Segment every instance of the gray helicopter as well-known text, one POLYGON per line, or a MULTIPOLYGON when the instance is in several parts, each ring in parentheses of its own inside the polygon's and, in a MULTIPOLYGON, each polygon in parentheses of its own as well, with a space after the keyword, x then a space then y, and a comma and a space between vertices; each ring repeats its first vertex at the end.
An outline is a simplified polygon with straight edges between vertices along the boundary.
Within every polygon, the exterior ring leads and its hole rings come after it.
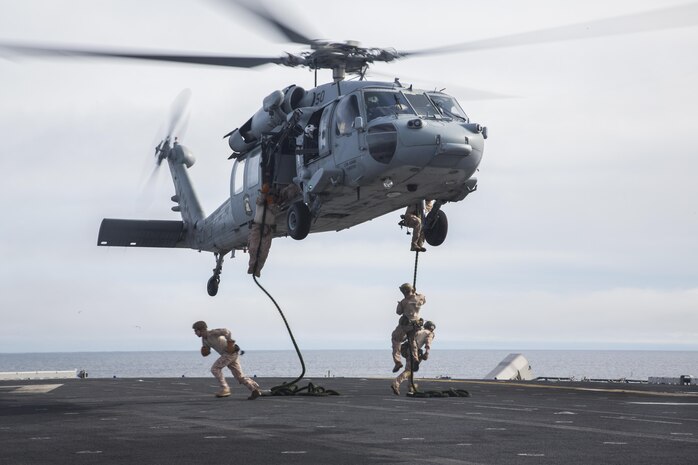
POLYGON ((189 55, 45 47, 0 43, 0 49, 26 54, 136 59, 242 68, 251 68, 268 64, 308 68, 315 71, 315 87, 307 90, 295 84, 271 93, 263 99, 261 108, 246 122, 226 135, 233 159, 229 198, 207 217, 196 196, 187 172, 196 162, 190 150, 173 138, 173 122, 169 135, 156 147, 156 163, 167 161, 175 187, 173 210, 181 213, 181 221, 104 219, 99 230, 98 246, 189 248, 213 253, 217 262, 207 286, 210 296, 217 294, 224 257, 247 248, 248 235, 263 186, 277 193, 292 185, 297 195, 280 206, 273 237, 289 236, 300 241, 310 233, 343 230, 424 200, 434 200, 434 207, 424 221, 425 240, 432 246, 440 246, 446 238, 449 224, 442 205, 463 200, 477 188, 476 172, 483 156, 487 128, 471 120, 454 96, 436 90, 422 90, 402 85, 399 80, 380 82, 364 80, 369 66, 376 62, 389 62, 404 58, 514 46, 695 25, 698 9, 696 3, 625 16, 418 51, 405 51, 362 47, 355 42, 332 43, 311 39, 262 7, 234 2, 281 32, 289 41, 309 46, 309 50, 300 54, 269 57, 189 55), (317 70, 332 69, 333 82, 317 85, 317 70), (345 81, 346 74, 358 75, 359 81, 345 81))
POLYGON ((104 219, 99 231, 98 246, 183 247, 216 254, 216 267, 208 285, 209 295, 216 295, 224 256, 246 248, 249 229, 257 207, 256 199, 265 184, 278 193, 294 183, 297 197, 281 205, 273 237, 289 236, 297 240, 305 239, 310 232, 339 231, 427 199, 434 199, 434 207, 425 221, 424 233, 428 245, 437 246, 445 242, 448 226, 447 217, 441 206, 446 203, 460 201, 476 189, 477 181, 473 176, 482 158, 487 129, 471 122, 454 97, 439 91, 426 91, 403 87, 399 82, 346 81, 339 79, 307 91, 296 85, 272 93, 264 99, 262 108, 244 124, 227 135, 233 154, 230 197, 209 216, 205 216, 192 187, 187 171, 195 161, 189 149, 168 137, 156 148, 157 162, 167 161, 175 185, 174 210, 181 213, 182 221, 104 219))

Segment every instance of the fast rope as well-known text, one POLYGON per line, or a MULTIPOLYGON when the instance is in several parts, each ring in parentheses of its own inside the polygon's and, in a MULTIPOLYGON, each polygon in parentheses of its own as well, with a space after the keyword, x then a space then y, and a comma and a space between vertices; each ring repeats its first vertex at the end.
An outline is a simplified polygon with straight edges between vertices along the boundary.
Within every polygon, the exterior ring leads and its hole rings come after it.
MULTIPOLYGON (((409 355, 407 361, 410 371, 409 381, 413 392, 418 391, 414 383, 413 376, 414 371, 413 368, 413 354, 412 350, 413 342, 413 337, 416 329, 413 326, 413 330, 407 334, 409 347, 408 353, 409 355)), ((419 250, 415 250, 415 261, 413 279, 413 287, 415 294, 417 289, 416 285, 417 279, 417 275, 419 255, 419 250)))
POLYGON ((413 283, 413 287, 416 291, 417 271, 418 270, 419 250, 415 251, 415 262, 414 266, 413 283))
POLYGON ((411 332, 408 336, 408 342, 409 346, 408 351, 408 356, 406 360, 410 371, 409 380, 411 388, 406 395, 407 397, 422 398, 451 397, 470 397, 470 393, 466 390, 462 389, 456 389, 452 388, 447 390, 439 391, 435 390, 419 391, 418 386, 414 382, 414 374, 415 368, 417 369, 420 362, 414 363, 413 358, 412 343, 415 332, 411 332))
POLYGON ((408 397, 421 398, 449 397, 470 397, 470 393, 466 390, 462 389, 453 389, 440 391, 432 390, 423 392, 419 391, 408 392, 406 396, 408 397))
MULTIPOLYGON (((258 262, 263 239, 266 229, 265 221, 267 210, 267 203, 266 194, 262 194, 264 195, 262 219, 260 230, 260 238, 256 254, 252 276, 255 283, 269 298, 275 306, 285 325, 299 359, 302 370, 300 375, 292 381, 270 388, 270 394, 263 395, 280 396, 299 395, 314 396, 339 395, 338 391, 326 390, 320 386, 316 386, 310 383, 304 388, 298 388, 295 384, 304 377, 306 369, 302 355, 289 324, 283 312, 277 302, 271 295, 257 280, 258 262)), ((269 227, 268 234, 271 234, 271 227, 269 227)))
MULTIPOLYGON (((408 351, 408 356, 406 361, 410 370, 409 381, 411 389, 407 392, 407 397, 423 398, 438 397, 470 397, 469 391, 462 389, 451 389, 443 391, 436 391, 432 390, 423 392, 418 390, 418 386, 414 382, 414 372, 415 364, 413 360, 413 353, 412 349, 413 345, 413 339, 415 331, 414 330, 407 335, 409 348, 408 351)), ((415 253, 415 259, 413 281, 413 288, 416 293, 417 287, 416 287, 419 253, 418 249, 415 253)), ((420 363, 418 359, 417 364, 420 363)))

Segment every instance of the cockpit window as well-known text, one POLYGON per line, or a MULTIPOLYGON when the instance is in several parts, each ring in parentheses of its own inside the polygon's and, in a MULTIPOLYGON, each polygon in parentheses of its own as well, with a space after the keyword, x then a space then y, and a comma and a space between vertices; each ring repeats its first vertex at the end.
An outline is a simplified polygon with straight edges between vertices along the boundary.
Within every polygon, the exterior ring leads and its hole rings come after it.
POLYGON ((467 122, 468 118, 466 114, 462 109, 456 99, 450 96, 439 93, 437 94, 428 94, 431 99, 444 116, 462 120, 467 122))
POLYGON ((383 116, 393 116, 401 114, 414 114, 403 94, 399 92, 387 91, 365 91, 364 96, 367 114, 367 118, 369 122, 374 119, 383 116))
POLYGON ((319 156, 324 157, 330 153, 330 149, 329 138, 331 129, 330 126, 330 117, 332 113, 333 108, 333 104, 326 107, 323 111, 320 121, 319 131, 318 138, 318 144, 319 156))
POLYGON ((353 130, 354 121, 356 117, 360 116, 358 102, 356 95, 350 95, 345 97, 339 102, 335 113, 336 129, 336 135, 349 135, 353 130))
POLYGON ((434 117, 440 115, 429 99, 425 94, 406 94, 407 99, 419 116, 430 117, 434 117))

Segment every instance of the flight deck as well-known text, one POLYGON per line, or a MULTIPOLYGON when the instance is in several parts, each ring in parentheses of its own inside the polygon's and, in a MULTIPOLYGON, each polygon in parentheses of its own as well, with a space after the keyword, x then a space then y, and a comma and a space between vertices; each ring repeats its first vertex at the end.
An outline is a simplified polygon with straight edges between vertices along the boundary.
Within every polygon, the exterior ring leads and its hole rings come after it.
MULTIPOLYGON (((254 401, 245 400, 250 392, 236 384, 230 384, 234 394, 227 398, 215 398, 216 384, 212 378, 124 379, 82 379, 0 382, 0 463, 7 464, 187 464, 200 463, 281 464, 596 464, 698 464, 698 386, 660 385, 618 383, 452 380, 418 380, 420 391, 466 389, 471 397, 416 398, 392 394, 389 379, 323 378, 302 381, 301 387, 309 382, 340 392, 339 396, 311 397, 264 396, 254 401)), ((264 390, 281 383, 282 379, 256 378, 264 390)))

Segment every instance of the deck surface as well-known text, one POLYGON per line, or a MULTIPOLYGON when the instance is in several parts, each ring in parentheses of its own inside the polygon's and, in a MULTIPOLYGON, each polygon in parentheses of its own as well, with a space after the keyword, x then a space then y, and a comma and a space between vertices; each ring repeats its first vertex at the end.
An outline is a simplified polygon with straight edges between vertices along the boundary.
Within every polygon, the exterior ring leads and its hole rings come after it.
MULTIPOLYGON (((233 384, 233 396, 217 400, 213 395, 216 389, 213 378, 147 379, 87 379, 0 382, 0 464, 192 464, 196 463, 287 464, 590 464, 698 464, 698 387, 690 386, 584 383, 496 382, 469 380, 418 380, 421 390, 467 389, 472 397, 420 398, 393 395, 387 379, 324 378, 311 380, 342 395, 327 397, 264 397, 248 402, 248 390, 233 384)), ((265 389, 278 384, 283 380, 262 378, 257 380, 265 389)))

